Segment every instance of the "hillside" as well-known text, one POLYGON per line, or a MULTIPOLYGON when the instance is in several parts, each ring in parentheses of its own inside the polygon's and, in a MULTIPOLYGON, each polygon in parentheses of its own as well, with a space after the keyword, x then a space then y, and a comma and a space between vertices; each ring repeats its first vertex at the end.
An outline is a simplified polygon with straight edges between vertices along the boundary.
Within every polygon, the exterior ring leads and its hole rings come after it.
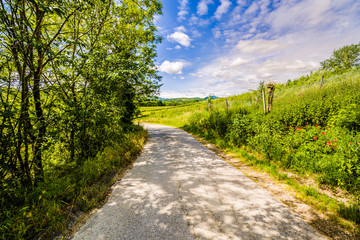
MULTIPOLYGON (((354 224, 360 224, 359 211, 360 207, 357 199, 346 205, 340 201, 324 197, 316 190, 322 188, 343 189, 348 197, 356 199, 360 193, 360 166, 358 162, 360 158, 360 67, 348 70, 338 71, 330 71, 320 70, 286 83, 275 85, 272 112, 264 114, 261 90, 236 96, 213 100, 209 110, 207 102, 200 102, 189 105, 164 108, 143 108, 142 122, 151 122, 180 127, 191 133, 202 137, 215 144, 225 150, 240 155, 248 161, 267 166, 268 170, 275 172, 288 171, 304 178, 311 177, 317 183, 309 189, 298 189, 305 197, 310 202, 314 201, 317 208, 321 208, 325 212, 336 214, 342 219, 347 219, 354 224), (311 195, 308 191, 315 191, 311 195), (228 101, 228 110, 225 106, 228 101)), ((282 180, 290 181, 291 185, 297 186, 286 175, 282 180)))

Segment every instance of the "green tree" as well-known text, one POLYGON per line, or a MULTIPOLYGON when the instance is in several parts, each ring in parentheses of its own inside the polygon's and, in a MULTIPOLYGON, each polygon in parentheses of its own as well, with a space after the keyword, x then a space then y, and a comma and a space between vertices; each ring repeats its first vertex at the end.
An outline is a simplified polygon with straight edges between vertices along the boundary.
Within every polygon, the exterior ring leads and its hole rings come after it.
POLYGON ((325 60, 320 63, 322 68, 322 69, 327 70, 335 70, 335 71, 348 69, 359 64, 360 56, 360 43, 356 44, 353 44, 345 46, 339 49, 333 51, 333 54, 331 58, 325 60))
POLYGON ((7 181, 9 186, 27 188, 45 181, 44 166, 48 161, 43 157, 45 152, 57 145, 65 145, 65 150, 67 163, 75 162, 79 164, 98 153, 115 138, 131 125, 139 100, 147 98, 158 91, 160 78, 155 70, 156 44, 162 40, 156 33, 156 28, 153 22, 154 16, 161 13, 161 3, 157 0, 128 0, 118 1, 112 0, 72 1, 56 0, 10 0, 1 2, 0 15, 1 44, 0 49, 0 88, 1 112, 0 181, 7 181))

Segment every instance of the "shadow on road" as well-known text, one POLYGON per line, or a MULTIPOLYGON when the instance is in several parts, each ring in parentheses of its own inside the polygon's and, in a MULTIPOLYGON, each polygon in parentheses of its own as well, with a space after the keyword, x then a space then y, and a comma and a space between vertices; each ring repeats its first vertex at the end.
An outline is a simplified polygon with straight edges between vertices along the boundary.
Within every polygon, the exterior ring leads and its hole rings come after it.
POLYGON ((149 140, 142 154, 131 169, 114 189, 109 201, 80 230, 74 239, 222 239, 326 239, 311 227, 290 211, 270 194, 236 169, 218 157, 188 134, 180 130, 168 127, 156 125, 146 125, 149 130, 149 140))

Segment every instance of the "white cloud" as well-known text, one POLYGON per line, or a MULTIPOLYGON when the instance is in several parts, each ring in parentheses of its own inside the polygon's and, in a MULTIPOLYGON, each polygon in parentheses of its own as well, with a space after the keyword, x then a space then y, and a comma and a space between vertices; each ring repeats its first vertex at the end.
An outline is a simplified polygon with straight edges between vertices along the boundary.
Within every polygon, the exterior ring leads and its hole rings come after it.
POLYGON ((231 61, 230 66, 233 67, 238 67, 240 66, 248 63, 252 61, 251 60, 240 58, 242 57, 239 57, 235 58, 235 59, 231 61))
POLYGON ((192 37, 197 38, 201 37, 202 36, 200 32, 198 30, 194 29, 193 31, 192 29, 192 37))
POLYGON ((180 27, 176 27, 175 30, 181 32, 186 32, 187 31, 185 27, 183 26, 178 26, 180 27))
POLYGON ((197 14, 201 16, 203 15, 207 15, 208 13, 208 5, 213 3, 213 1, 211 0, 200 0, 200 1, 197 6, 197 14))
POLYGON ((236 49, 244 53, 248 53, 263 54, 286 47, 286 46, 275 40, 266 40, 261 39, 257 40, 240 40, 236 46, 236 49))
POLYGON ((285 1, 280 4, 278 8, 268 15, 266 22, 271 26, 274 31, 280 32, 293 30, 295 26, 297 31, 304 29, 322 28, 328 26, 332 26, 333 27, 345 21, 348 21, 350 16, 354 17, 358 17, 359 11, 359 2, 351 0, 344 0, 340 1, 336 0, 325 0, 321 1, 306 0, 302 1, 285 1))
POLYGON ((189 20, 189 25, 194 25, 202 27, 207 26, 210 24, 210 20, 208 19, 203 19, 199 18, 194 15, 192 15, 192 16, 189 20))
POLYGON ((182 74, 182 71, 184 67, 184 63, 179 61, 175 62, 164 61, 158 68, 159 71, 161 72, 165 72, 169 74, 182 74))
POLYGON ((223 34, 226 39, 226 43, 230 43, 231 45, 238 42, 241 37, 244 34, 240 32, 232 29, 228 29, 230 30, 225 30, 224 29, 223 34))
POLYGON ((179 49, 181 49, 181 47, 182 46, 178 45, 174 48, 178 50, 179 49))
POLYGON ((238 56, 234 55, 235 56, 228 55, 228 56, 215 59, 214 61, 203 67, 199 69, 192 76, 196 77, 201 79, 208 84, 213 84, 237 79, 243 74, 244 70, 243 66, 251 62, 251 60, 242 58, 238 56))
POLYGON ((178 10, 179 8, 178 16, 178 20, 180 21, 184 20, 186 15, 188 15, 189 11, 188 13, 188 0, 179 0, 180 7, 179 5, 178 10))
POLYGON ((174 42, 178 43, 183 46, 188 47, 191 45, 191 41, 190 37, 186 34, 182 32, 176 31, 176 32, 172 34, 167 36, 167 38, 170 42, 174 42))
POLYGON ((257 3, 258 2, 253 2, 248 8, 245 12, 246 15, 250 15, 256 13, 257 10, 258 12, 259 7, 257 3))
POLYGON ((222 32, 221 32, 220 28, 215 28, 212 30, 214 37, 214 38, 218 39, 219 38, 222 36, 222 32))
POLYGON ((189 20, 189 25, 197 25, 199 21, 199 18, 194 15, 193 14, 189 20))
POLYGON ((259 5, 259 7, 263 13, 266 12, 268 12, 267 9, 270 4, 271 4, 271 0, 260 0, 259 5))
POLYGON ((237 2, 238 6, 242 6, 246 5, 247 1, 245 0, 237 0, 237 2))
POLYGON ((231 2, 228 0, 220 0, 221 2, 221 4, 217 9, 214 16, 215 16, 216 19, 219 20, 221 19, 222 15, 228 12, 231 5, 231 2))
POLYGON ((268 60, 261 64, 257 69, 258 72, 263 74, 266 73, 289 73, 293 72, 300 73, 307 73, 314 70, 318 69, 321 65, 317 62, 309 61, 308 62, 300 60, 281 61, 273 60, 268 60))

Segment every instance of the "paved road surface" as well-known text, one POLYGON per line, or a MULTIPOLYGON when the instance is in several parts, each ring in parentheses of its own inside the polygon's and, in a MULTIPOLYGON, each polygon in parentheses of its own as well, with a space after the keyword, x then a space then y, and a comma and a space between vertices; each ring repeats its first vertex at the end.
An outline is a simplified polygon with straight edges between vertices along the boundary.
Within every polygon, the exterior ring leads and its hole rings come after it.
POLYGON ((74 239, 98 240, 103 239, 125 239, 134 240, 161 239, 165 240, 208 239, 220 240, 225 239, 326 239, 288 209, 268 192, 244 175, 238 170, 221 159, 188 134, 181 130, 159 125, 145 125, 149 130, 149 140, 142 154, 136 161, 134 166, 114 188, 108 202, 91 217, 75 236, 74 239))

